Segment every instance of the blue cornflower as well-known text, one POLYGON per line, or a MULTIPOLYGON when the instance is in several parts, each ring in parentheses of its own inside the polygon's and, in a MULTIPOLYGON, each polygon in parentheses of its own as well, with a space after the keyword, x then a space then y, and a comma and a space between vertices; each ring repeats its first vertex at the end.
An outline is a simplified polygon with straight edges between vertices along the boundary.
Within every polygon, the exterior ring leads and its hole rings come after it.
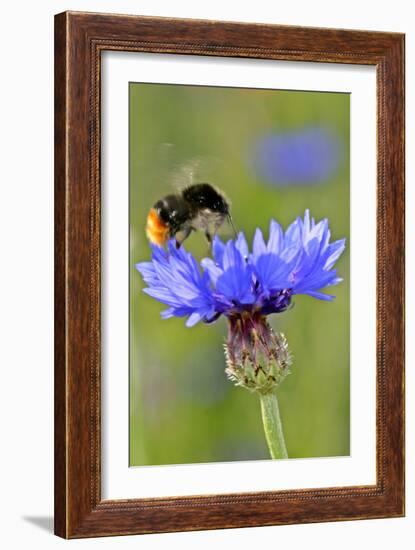
POLYGON ((334 174, 338 167, 340 158, 340 145, 338 137, 330 129, 323 127, 307 127, 302 129, 289 132, 276 132, 267 134, 259 138, 254 147, 254 167, 259 176, 272 184, 281 186, 318 184, 326 181, 334 174))
POLYGON ((330 232, 327 219, 316 223, 307 210, 303 219, 299 217, 284 231, 276 221, 271 220, 268 243, 259 228, 255 232, 251 253, 243 232, 239 233, 238 237, 225 243, 215 236, 212 247, 213 258, 204 258, 201 262, 202 271, 193 256, 182 247, 177 248, 174 240, 170 241, 166 250, 157 246, 152 246, 153 254, 152 261, 135 264, 148 286, 143 291, 169 307, 162 314, 162 318, 177 317, 188 317, 186 325, 190 327, 200 321, 213 322, 222 315, 227 316, 229 328, 225 349, 228 376, 237 384, 263 395, 270 393, 277 387, 289 372, 291 357, 285 337, 280 333, 275 333, 266 320, 268 314, 284 312, 290 305, 293 294, 304 294, 323 300, 332 300, 334 296, 321 292, 324 288, 337 284, 341 281, 333 267, 345 248, 345 239, 330 243, 330 232))
POLYGON ((135 265, 149 287, 143 291, 170 307, 161 314, 163 318, 188 316, 187 326, 191 326, 200 321, 211 322, 221 315, 230 316, 244 312, 254 312, 264 315, 283 312, 289 307, 293 294, 306 294, 322 300, 332 300, 334 296, 321 292, 324 288, 335 285, 341 281, 333 267, 345 247, 345 239, 330 243, 330 232, 327 219, 316 223, 306 210, 304 219, 298 218, 284 231, 276 221, 271 221, 267 244, 260 229, 256 230, 251 253, 243 232, 239 233, 238 237, 225 243, 216 236, 212 245, 213 258, 206 258, 201 261, 202 273, 193 256, 182 247, 176 248, 174 241, 170 242, 167 251, 154 245, 152 262, 143 262, 135 265))

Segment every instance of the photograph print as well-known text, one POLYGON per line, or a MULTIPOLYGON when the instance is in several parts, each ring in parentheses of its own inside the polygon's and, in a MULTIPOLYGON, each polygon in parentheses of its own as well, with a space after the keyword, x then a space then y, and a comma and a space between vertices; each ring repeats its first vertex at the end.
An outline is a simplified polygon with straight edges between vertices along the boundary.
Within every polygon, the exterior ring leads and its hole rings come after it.
POLYGON ((129 83, 129 185, 130 375, 129 400, 130 466, 146 466, 260 460, 348 456, 350 452, 350 191, 350 95, 346 93, 139 83, 129 83))

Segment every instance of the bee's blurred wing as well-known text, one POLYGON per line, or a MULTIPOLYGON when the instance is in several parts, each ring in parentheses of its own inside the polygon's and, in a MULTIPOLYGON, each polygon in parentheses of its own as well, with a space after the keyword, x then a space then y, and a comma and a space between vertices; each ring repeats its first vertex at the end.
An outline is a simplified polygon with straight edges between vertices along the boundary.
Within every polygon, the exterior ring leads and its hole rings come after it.
POLYGON ((196 183, 209 182, 216 184, 217 180, 217 173, 220 172, 219 168, 221 163, 220 159, 213 157, 201 156, 199 157, 194 157, 184 162, 178 159, 171 164, 171 170, 168 179, 176 190, 180 190, 196 183))

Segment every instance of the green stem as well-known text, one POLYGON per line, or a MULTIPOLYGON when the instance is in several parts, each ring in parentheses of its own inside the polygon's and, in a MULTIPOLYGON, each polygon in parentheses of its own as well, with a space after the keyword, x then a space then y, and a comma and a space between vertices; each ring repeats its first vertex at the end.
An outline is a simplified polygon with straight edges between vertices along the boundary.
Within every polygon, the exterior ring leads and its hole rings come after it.
POLYGON ((264 430, 268 446, 272 459, 286 459, 288 456, 284 438, 277 397, 274 393, 260 394, 261 410, 264 430))

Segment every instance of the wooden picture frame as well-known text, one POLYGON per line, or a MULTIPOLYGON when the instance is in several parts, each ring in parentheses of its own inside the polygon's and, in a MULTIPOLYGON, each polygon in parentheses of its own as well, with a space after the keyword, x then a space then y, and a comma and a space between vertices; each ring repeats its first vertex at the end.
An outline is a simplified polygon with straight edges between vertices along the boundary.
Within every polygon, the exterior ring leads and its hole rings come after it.
POLYGON ((311 28, 86 13, 66 12, 55 16, 55 534, 69 538, 226 528, 403 516, 404 509, 404 34, 311 28), (377 74, 377 397, 376 441, 377 480, 375 485, 203 496, 101 501, 100 268, 101 256, 100 205, 100 61, 103 50, 132 51, 367 65, 375 66, 377 74))

